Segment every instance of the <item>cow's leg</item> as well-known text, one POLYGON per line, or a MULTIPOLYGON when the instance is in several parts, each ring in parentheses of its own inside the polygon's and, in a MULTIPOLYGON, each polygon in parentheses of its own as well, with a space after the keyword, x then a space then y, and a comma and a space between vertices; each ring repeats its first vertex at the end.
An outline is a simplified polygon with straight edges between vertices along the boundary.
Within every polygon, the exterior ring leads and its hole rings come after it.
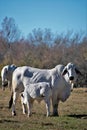
POLYGON ((15 116, 16 114, 15 107, 17 99, 19 95, 19 93, 15 92, 13 94, 13 100, 12 111, 12 115, 15 116))
POLYGON ((50 116, 50 99, 46 100, 45 101, 46 105, 47 117, 50 116))
POLYGON ((28 117, 31 116, 31 104, 30 97, 27 91, 24 91, 24 99, 25 97, 24 101, 25 100, 27 105, 28 117))
POLYGON ((8 81, 8 86, 11 91, 11 83, 12 85, 11 81, 8 81))
POLYGON ((31 114, 31 104, 29 100, 27 100, 27 107, 28 113, 28 117, 31 116, 32 112, 31 114))
POLYGON ((53 111, 53 116, 58 116, 58 106, 59 102, 57 98, 53 97, 55 98, 52 97, 52 101, 53 111))
POLYGON ((24 97, 22 92, 21 97, 21 102, 22 106, 23 114, 26 114, 26 107, 24 103, 24 97))

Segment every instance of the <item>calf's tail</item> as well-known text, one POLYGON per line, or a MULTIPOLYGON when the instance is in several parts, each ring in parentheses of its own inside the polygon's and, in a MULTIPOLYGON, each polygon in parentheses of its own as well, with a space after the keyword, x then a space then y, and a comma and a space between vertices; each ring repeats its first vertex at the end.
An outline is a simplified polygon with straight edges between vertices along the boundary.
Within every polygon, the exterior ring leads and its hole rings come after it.
POLYGON ((11 97, 9 103, 9 110, 12 106, 13 102, 13 93, 12 91, 11 97))

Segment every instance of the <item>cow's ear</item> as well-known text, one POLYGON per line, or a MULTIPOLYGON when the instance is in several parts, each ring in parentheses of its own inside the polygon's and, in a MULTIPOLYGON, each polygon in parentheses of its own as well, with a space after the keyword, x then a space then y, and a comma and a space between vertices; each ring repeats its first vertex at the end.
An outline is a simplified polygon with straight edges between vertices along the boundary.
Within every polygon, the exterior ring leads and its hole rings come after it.
POLYGON ((76 67, 75 69, 76 73, 82 76, 82 74, 76 67))
POLYGON ((65 67, 62 72, 62 76, 64 76, 67 72, 67 68, 65 67))

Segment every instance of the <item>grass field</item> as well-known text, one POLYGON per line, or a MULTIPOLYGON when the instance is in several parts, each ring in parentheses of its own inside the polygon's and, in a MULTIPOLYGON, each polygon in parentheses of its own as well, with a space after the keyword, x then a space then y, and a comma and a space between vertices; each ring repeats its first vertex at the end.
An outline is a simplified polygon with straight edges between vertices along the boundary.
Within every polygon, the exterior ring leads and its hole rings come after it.
MULTIPOLYGON (((16 106, 17 114, 15 117, 12 117, 11 112, 12 111, 8 109, 8 104, 10 97, 11 93, 8 88, 4 91, 3 92, 0 88, 0 130, 87 130, 87 88, 80 88, 78 89, 74 89, 74 90, 68 100, 65 102, 64 103, 60 102, 59 107, 59 117, 55 117, 51 116, 52 117, 46 117, 46 111, 44 102, 41 102, 41 104, 39 104, 36 102, 34 103, 33 108, 33 113, 31 117, 29 118, 25 115, 22 114, 22 110, 21 105, 20 98, 19 98, 16 106)), ((52 109, 51 107, 51 111, 52 113, 52 109)))

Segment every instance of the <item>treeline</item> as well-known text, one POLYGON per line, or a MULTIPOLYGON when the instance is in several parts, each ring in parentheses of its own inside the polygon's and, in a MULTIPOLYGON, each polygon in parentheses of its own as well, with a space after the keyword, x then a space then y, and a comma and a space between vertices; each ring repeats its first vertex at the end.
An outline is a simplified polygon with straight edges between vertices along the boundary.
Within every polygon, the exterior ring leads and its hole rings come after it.
POLYGON ((87 71, 87 36, 83 33, 73 33, 73 31, 68 31, 66 34, 62 33, 60 34, 56 33, 52 33, 50 29, 45 29, 43 30, 39 28, 40 29, 34 29, 31 31, 33 32, 28 34, 27 38, 24 37, 16 24, 14 19, 12 18, 5 17, 2 22, 1 24, 0 35, 0 68, 2 68, 2 66, 9 64, 15 64, 19 66, 24 65, 26 65, 41 68, 52 68, 59 64, 67 64, 68 62, 72 62, 76 64, 81 70, 84 75, 86 75, 87 71))

